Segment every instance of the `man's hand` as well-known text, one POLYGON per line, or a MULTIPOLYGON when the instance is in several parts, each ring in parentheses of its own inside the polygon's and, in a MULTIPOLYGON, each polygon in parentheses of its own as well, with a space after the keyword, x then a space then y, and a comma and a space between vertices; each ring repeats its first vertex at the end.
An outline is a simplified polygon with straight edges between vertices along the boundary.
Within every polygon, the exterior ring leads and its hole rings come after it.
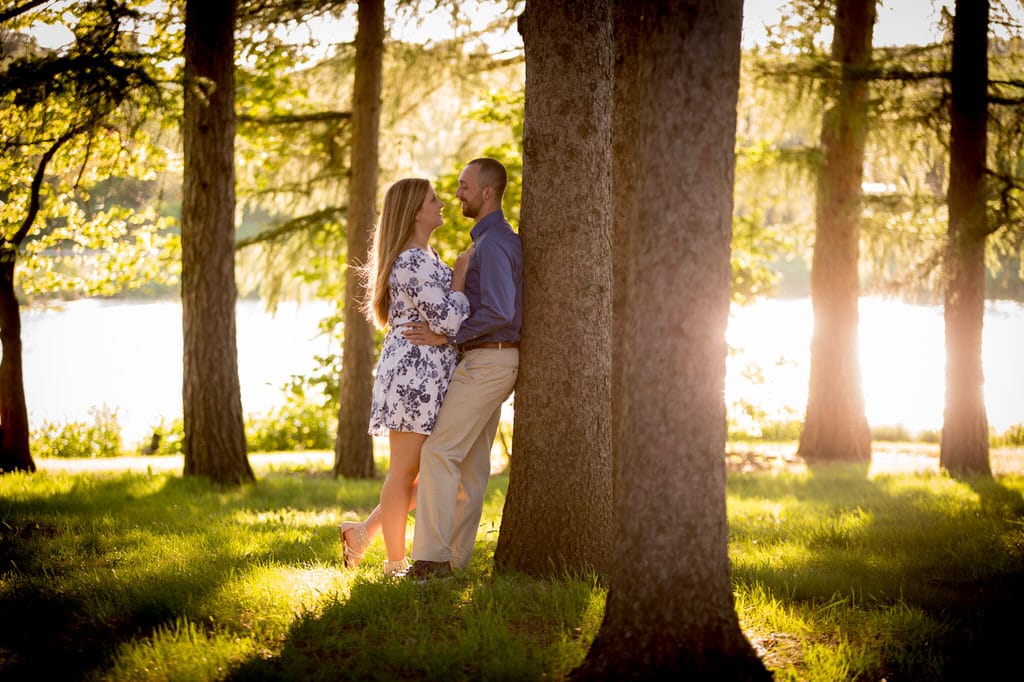
POLYGON ((434 333, 425 322, 412 322, 404 324, 403 336, 414 345, 418 345, 439 346, 447 344, 448 340, 446 336, 434 333))

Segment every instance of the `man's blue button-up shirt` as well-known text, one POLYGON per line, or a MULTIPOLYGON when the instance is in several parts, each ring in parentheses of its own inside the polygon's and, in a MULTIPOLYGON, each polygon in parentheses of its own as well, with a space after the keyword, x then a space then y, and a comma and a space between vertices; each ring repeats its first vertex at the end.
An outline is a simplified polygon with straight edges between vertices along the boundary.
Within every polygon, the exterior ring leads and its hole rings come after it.
POLYGON ((461 325, 454 339, 457 344, 492 342, 510 342, 519 340, 522 323, 523 259, 520 238, 505 219, 503 211, 497 210, 480 219, 470 232, 475 248, 466 276, 465 292, 470 304, 471 314, 461 325))

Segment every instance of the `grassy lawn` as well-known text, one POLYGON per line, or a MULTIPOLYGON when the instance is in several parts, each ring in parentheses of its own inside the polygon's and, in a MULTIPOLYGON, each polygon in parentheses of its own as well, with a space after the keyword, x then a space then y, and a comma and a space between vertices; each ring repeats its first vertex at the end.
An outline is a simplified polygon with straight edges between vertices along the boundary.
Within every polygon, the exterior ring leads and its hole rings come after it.
MULTIPOLYGON (((548 581, 493 573, 491 562, 508 478, 493 476, 473 564, 465 575, 423 587, 382 580, 383 545, 378 539, 357 571, 342 568, 336 526, 343 519, 362 517, 378 500, 380 481, 336 481, 329 476, 329 453, 251 456, 259 483, 226 493, 180 476, 180 458, 40 462, 40 473, 0 475, 0 679, 205 680, 335 680, 339 679, 516 680, 561 679, 581 661, 600 625, 606 593, 593 575, 548 581)), ((871 470, 840 467, 809 471, 781 450, 731 453, 728 498, 736 604, 744 629, 778 680, 880 680, 1007 679, 995 671, 1017 669, 1016 648, 1024 631, 1024 479, 1021 450, 993 453, 997 479, 958 481, 937 472, 932 452, 878 451, 871 470)))

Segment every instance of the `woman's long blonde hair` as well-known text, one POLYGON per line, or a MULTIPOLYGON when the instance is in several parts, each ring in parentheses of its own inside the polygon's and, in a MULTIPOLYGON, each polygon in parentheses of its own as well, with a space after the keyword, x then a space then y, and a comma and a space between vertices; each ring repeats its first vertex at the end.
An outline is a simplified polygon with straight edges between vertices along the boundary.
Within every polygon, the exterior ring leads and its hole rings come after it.
POLYGON ((388 285, 393 265, 398 255, 413 235, 416 217, 431 186, 428 180, 420 178, 403 178, 392 184, 385 193, 381 216, 375 229, 373 243, 368 265, 361 271, 365 279, 367 293, 361 309, 368 319, 379 328, 387 327, 391 300, 388 285))

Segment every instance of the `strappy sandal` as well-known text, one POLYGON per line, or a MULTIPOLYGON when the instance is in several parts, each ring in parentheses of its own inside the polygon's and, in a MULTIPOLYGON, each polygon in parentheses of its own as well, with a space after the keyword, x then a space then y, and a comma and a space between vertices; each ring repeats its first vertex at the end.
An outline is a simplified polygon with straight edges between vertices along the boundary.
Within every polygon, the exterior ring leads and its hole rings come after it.
POLYGON ((392 579, 403 578, 410 568, 410 564, 406 556, 401 559, 401 560, 393 562, 385 560, 383 563, 383 573, 385 578, 392 579))
POLYGON ((344 565, 348 568, 353 568, 357 567, 361 560, 366 549, 370 545, 369 540, 366 530, 365 523, 359 522, 343 522, 338 527, 340 537, 343 548, 343 555, 344 565), (353 530, 357 541, 361 547, 361 551, 357 551, 354 546, 346 540, 345 533, 349 530, 353 530))

